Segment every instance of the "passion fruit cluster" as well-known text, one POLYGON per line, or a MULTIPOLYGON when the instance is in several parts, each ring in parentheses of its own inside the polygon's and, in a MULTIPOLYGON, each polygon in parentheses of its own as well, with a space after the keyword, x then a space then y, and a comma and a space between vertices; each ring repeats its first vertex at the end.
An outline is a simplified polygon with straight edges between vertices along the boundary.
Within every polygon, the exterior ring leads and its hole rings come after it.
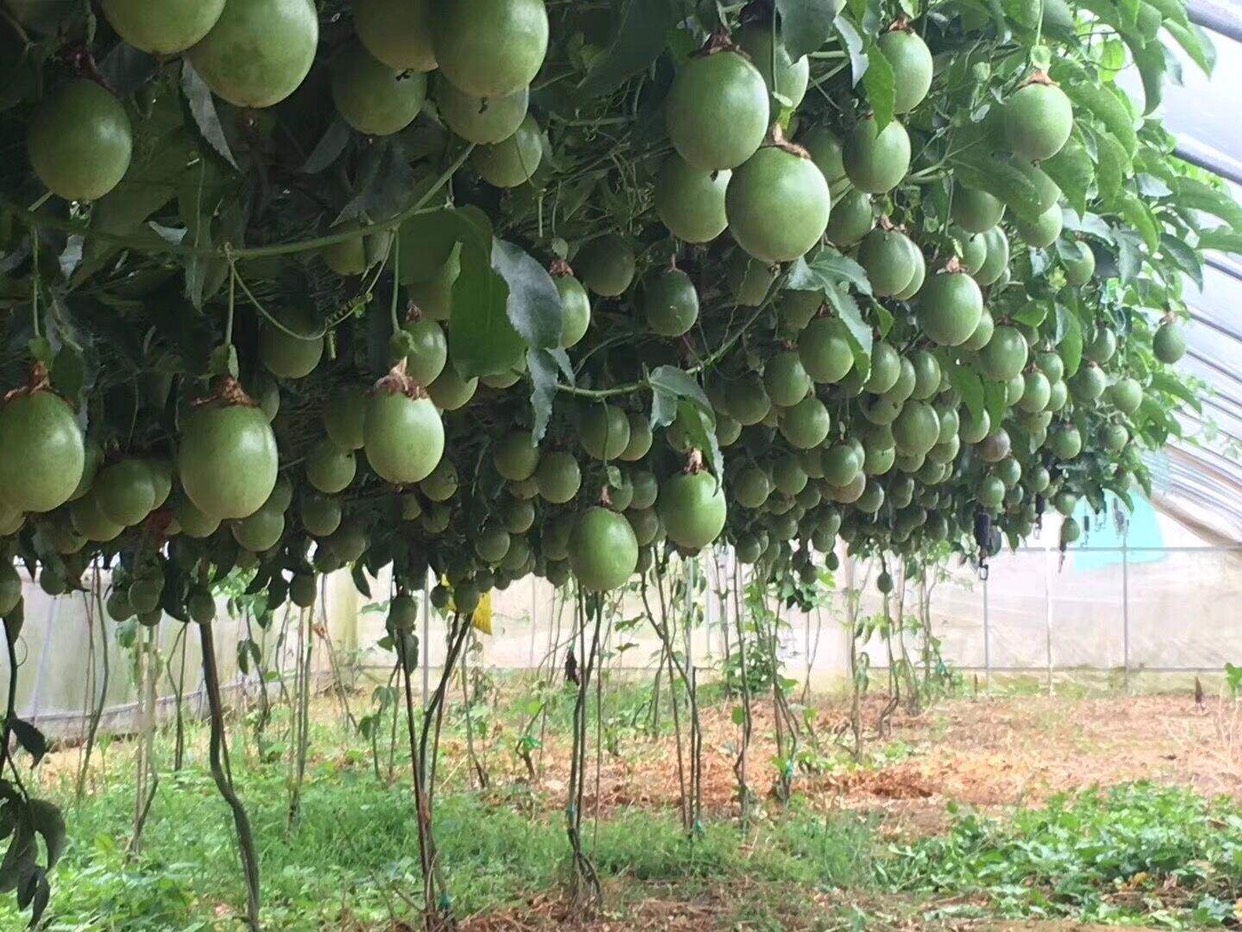
MULTIPOLYGON (((137 311, 155 349, 174 361, 177 390, 153 401, 106 395, 76 411, 41 371, 0 403, 0 535, 41 560, 48 592, 66 591, 95 554, 121 555, 124 570, 108 609, 115 618, 213 617, 208 582, 236 566, 254 566, 271 595, 310 605, 320 573, 393 565, 401 591, 390 621, 396 634, 413 630, 411 590, 435 573, 437 605, 470 612, 483 592, 531 574, 598 593, 620 587, 670 551, 690 555, 721 541, 768 578, 817 573, 844 541, 856 552, 914 554, 973 549, 980 518, 1015 541, 1033 532, 1050 506, 1065 516, 1141 479, 1153 410, 1171 407, 1169 366, 1186 351, 1168 291, 1123 280, 1110 225, 1085 223, 1062 188, 1071 149, 1078 195, 1097 208, 1106 169, 1076 156, 1101 130, 1054 78, 1032 63, 994 76, 970 56, 1001 41, 951 3, 926 23, 894 18, 866 41, 875 67, 892 76, 887 95, 853 79, 847 46, 829 38, 823 56, 792 55, 770 5, 758 2, 711 24, 695 11, 644 65, 621 64, 638 27, 588 6, 528 0, 354 0, 346 17, 325 22, 306 0, 102 0, 103 15, 121 40, 165 60, 179 55, 216 97, 228 130, 258 126, 249 110, 281 105, 306 80, 356 134, 358 166, 390 135, 421 191, 457 156, 460 169, 429 206, 390 223, 323 209, 305 178, 270 186, 257 144, 239 182, 278 191, 276 207, 253 212, 251 241, 290 242, 306 231, 280 222, 289 204, 304 196, 327 235, 310 255, 280 252, 272 265, 224 263, 220 279, 261 279, 288 314, 272 315, 251 289, 210 292, 199 328, 240 356, 228 372, 196 363, 154 308, 137 311), (306 297, 325 282, 364 293, 346 314, 328 313, 306 297), (503 366, 481 367, 470 341, 507 347, 503 366), (516 248, 528 262, 509 270, 501 246, 516 248), (550 320, 559 341, 537 342, 550 320)), ((52 85, 30 114, 28 145, 33 173, 52 194, 74 202, 105 198, 140 162, 133 158, 135 108, 86 75, 52 85)), ((101 288, 122 289, 145 257, 139 247, 115 256, 101 288)), ((12 610, 21 593, 6 562, 0 569, 0 609, 12 610)), ((380 184, 360 167, 347 192, 356 199, 380 184)), ((187 259, 185 281, 203 272, 187 259)))

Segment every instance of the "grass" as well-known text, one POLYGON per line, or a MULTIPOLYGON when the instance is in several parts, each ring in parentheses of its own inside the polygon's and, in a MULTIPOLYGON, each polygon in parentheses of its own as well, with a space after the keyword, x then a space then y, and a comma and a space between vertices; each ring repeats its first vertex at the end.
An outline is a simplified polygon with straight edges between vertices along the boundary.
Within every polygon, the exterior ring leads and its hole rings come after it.
MULTIPOLYGON (((994 817, 956 810, 948 829, 931 837, 882 842, 878 816, 824 811, 822 801, 797 797, 786 807, 763 806, 746 836, 724 816, 709 817, 696 838, 686 839, 673 809, 620 807, 585 828, 613 915, 624 915, 630 928, 668 928, 668 910, 687 909, 693 929, 884 929, 977 917, 1047 918, 1184 928, 1237 924, 1234 904, 1242 890, 1242 815, 1232 803, 1206 800, 1190 791, 1139 783, 1052 799, 1051 804, 994 817)), ((230 728, 237 787, 250 812, 260 849, 266 928, 283 932, 376 932, 416 926, 420 881, 413 805, 401 752, 389 785, 386 758, 376 779, 369 741, 343 728, 326 700, 317 704, 300 819, 288 828, 288 765, 281 745, 290 724, 282 711, 267 728, 271 744, 258 750, 243 719, 230 728)), ((140 855, 126 853, 133 822, 132 742, 111 741, 93 769, 90 793, 75 805, 71 752, 41 775, 39 792, 65 807, 71 843, 53 877, 54 893, 45 928, 59 932, 212 932, 239 928, 238 910, 244 900, 231 819, 206 772, 203 728, 191 725, 184 769, 171 773, 171 737, 157 735, 154 757, 164 765, 140 855)), ((568 865, 560 789, 539 794, 505 774, 487 791, 469 791, 460 755, 463 720, 458 708, 449 723, 436 826, 450 891, 460 919, 522 909, 563 889, 568 865)), ((639 688, 617 686, 609 700, 604 733, 622 755, 651 754, 651 746, 642 735, 650 700, 639 688)), ((492 762, 510 751, 531 712, 520 705, 499 705, 484 722, 492 762)), ((878 747, 868 766, 885 768, 920 752, 900 741, 878 747)), ((0 929, 18 929, 25 923, 8 898, 0 898, 0 929)))

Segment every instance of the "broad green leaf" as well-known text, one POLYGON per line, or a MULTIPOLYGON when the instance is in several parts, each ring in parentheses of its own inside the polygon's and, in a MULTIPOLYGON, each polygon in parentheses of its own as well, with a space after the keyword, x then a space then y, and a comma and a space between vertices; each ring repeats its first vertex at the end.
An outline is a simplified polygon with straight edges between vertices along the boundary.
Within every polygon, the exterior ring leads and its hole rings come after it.
POLYGON ((1052 76, 1062 83, 1062 88, 1074 104, 1076 118, 1081 119, 1088 114, 1094 116, 1106 131, 1119 143, 1126 154, 1127 161, 1132 158, 1138 147, 1138 142, 1133 118, 1128 107, 1116 90, 1111 87, 1096 84, 1081 67, 1060 58, 1053 66, 1052 76))
POLYGON ((1175 397, 1186 403, 1197 412, 1202 413, 1202 400, 1200 396, 1178 377, 1166 372, 1155 372, 1151 377, 1149 389, 1175 397))
POLYGON ((1145 96, 1143 115, 1151 114, 1160 104, 1163 96, 1163 87, 1166 69, 1166 62, 1163 46, 1156 42, 1150 42, 1144 45, 1133 43, 1129 46, 1134 63, 1140 74, 1145 96))
POLYGON ((510 321, 507 311, 509 290, 504 278, 492 268, 490 254, 483 253, 476 243, 463 246, 461 254, 461 271, 452 287, 452 313, 449 325, 449 348, 451 360, 463 378, 501 374, 509 371, 519 364, 526 349, 526 343, 510 321))
POLYGON ((1182 0, 1145 0, 1146 5, 1154 8, 1160 13, 1164 20, 1168 20, 1177 25, 1187 26, 1189 22, 1185 6, 1182 0))
POLYGON ((238 167, 225 136, 211 90, 194 68, 188 59, 182 59, 182 89, 194 121, 202 137, 217 154, 235 169, 238 167))
POLYGON ((1242 255, 1242 233, 1223 227, 1203 231, 1199 236, 1198 248, 1202 250, 1212 250, 1242 255))
POLYGON ((548 271, 521 248, 504 240, 495 239, 492 251, 492 267, 505 281, 508 287, 507 313, 510 322, 530 347, 551 349, 559 347, 563 326, 563 307, 559 293, 548 271))
POLYGON ((617 29, 611 45, 592 61, 586 77, 577 89, 579 93, 588 98, 604 96, 613 92, 631 77, 648 68, 662 53, 666 45, 666 34, 676 21, 670 0, 624 0, 617 18, 617 29))
POLYGON ((862 37, 855 26, 849 19, 843 15, 836 17, 835 26, 848 53, 851 66, 851 85, 856 86, 864 78, 869 65, 869 60, 862 37))
POLYGON ((344 151, 353 134, 352 129, 338 116, 331 123, 299 171, 308 174, 317 174, 332 165, 344 151))
POLYGON ((1132 230, 1116 226, 1113 231, 1113 237, 1117 250, 1118 276, 1124 285, 1136 280, 1144 258, 1143 251, 1144 245, 1141 236, 1132 230))
POLYGON ((1237 230, 1242 230, 1242 207, 1237 204, 1228 193, 1193 178, 1182 177, 1177 180, 1174 193, 1174 202, 1176 206, 1210 214, 1224 221, 1237 230))
POLYGON ((40 799, 31 799, 30 804, 32 826, 36 833, 43 836, 48 855, 47 866, 49 870, 54 867, 63 852, 66 838, 66 826, 60 810, 53 803, 40 799))
POLYGON ((774 0, 779 15, 782 39, 791 57, 795 60, 820 49, 831 35, 839 8, 837 0, 774 0))
POLYGON ((1081 364, 1083 347, 1082 325, 1078 318, 1070 309, 1059 305, 1057 309, 1057 328, 1061 335, 1057 342, 1058 350, 1065 365, 1065 374, 1067 378, 1077 372, 1081 364))
POLYGON ((1166 233, 1161 235, 1160 244, 1160 250, 1179 270, 1191 278, 1202 291, 1203 285, 1203 265, 1200 257, 1195 250, 1179 239, 1166 233))
POLYGON ((1118 200, 1121 215, 1139 234, 1148 251, 1154 252, 1159 244, 1159 233, 1156 226, 1156 222, 1147 203, 1129 190, 1122 190, 1118 200))
POLYGON ((1098 147, 1097 184, 1100 200, 1106 210, 1113 210, 1127 170, 1129 161, 1120 143, 1114 137, 1104 134, 1097 134, 1096 140, 1098 147))
POLYGON ((976 369, 957 360, 950 361, 946 368, 950 384, 961 398, 963 403, 973 419, 978 420, 985 410, 985 395, 982 377, 976 369))
POLYGON ((559 378, 558 372, 564 375, 567 384, 574 384, 574 373, 568 358, 563 349, 531 348, 527 354, 527 366, 532 385, 531 400, 534 417, 532 436, 533 441, 536 445, 543 439, 550 421, 559 378))
POLYGON ((1215 49, 1209 36, 1197 25, 1192 23, 1185 26, 1166 20, 1164 27, 1185 52, 1188 57, 1207 75, 1211 75, 1214 69, 1216 58, 1215 49))
MULTIPOLYGON (((653 407, 653 428, 667 425, 672 419, 655 421, 657 407, 661 407, 661 400, 664 404, 661 416, 668 414, 667 399, 672 398, 680 399, 685 398, 706 409, 711 410, 711 405, 704 391, 696 379, 685 371, 674 366, 666 365, 658 367, 651 372, 647 380, 658 402, 653 407)), ((675 416, 675 411, 670 412, 675 416)))
POLYGON ((863 78, 863 85, 866 97, 874 114, 877 132, 884 129, 893 119, 895 102, 895 77, 892 65, 878 45, 870 44, 867 50, 869 65, 863 78))
POLYGON ((1056 156, 1042 162, 1039 167, 1058 185, 1072 208, 1081 216, 1086 213, 1087 194, 1095 180, 1095 168, 1091 158, 1083 146, 1071 139, 1056 156))

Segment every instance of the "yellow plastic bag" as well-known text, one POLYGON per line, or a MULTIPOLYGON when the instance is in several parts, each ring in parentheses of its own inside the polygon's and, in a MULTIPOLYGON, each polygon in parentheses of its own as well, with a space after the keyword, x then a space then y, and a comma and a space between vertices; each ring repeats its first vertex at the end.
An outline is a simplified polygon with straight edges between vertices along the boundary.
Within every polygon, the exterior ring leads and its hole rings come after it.
MULTIPOLYGON (((490 590, 481 596, 479 604, 473 613, 471 621, 474 628, 484 634, 492 635, 492 591, 490 590)), ((446 607, 449 612, 455 612, 456 608, 451 596, 446 607)), ((442 583, 447 586, 447 579, 442 578, 442 583)))

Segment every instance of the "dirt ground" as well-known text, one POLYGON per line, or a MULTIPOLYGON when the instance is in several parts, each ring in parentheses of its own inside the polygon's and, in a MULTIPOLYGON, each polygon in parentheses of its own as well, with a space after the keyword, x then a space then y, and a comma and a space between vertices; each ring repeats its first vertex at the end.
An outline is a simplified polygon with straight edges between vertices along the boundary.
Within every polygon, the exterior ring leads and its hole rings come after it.
MULTIPOLYGON (((1208 796, 1222 794, 1242 800, 1242 705, 1213 699, 1197 704, 1191 695, 1072 699, 1032 696, 952 700, 916 717, 898 712, 883 740, 873 729, 882 703, 866 704, 868 765, 861 767, 840 762, 823 772, 800 774, 795 791, 819 808, 863 811, 880 816, 885 836, 907 839, 946 828, 950 802, 996 813, 1021 805, 1037 805, 1052 795, 1137 780, 1186 786, 1208 796)), ((692 902, 649 889, 614 918, 605 915, 587 926, 569 920, 556 900, 533 902, 527 908, 466 923, 467 932, 513 932, 573 928, 610 932, 625 930, 860 929, 894 931, 932 929, 980 932, 1097 932, 1108 927, 1061 921, 1000 922, 971 919, 924 921, 917 903, 902 903, 890 897, 870 905, 851 894, 809 894, 796 919, 773 926, 737 921, 739 902, 780 892, 708 888, 692 902), (855 924, 856 910, 866 912, 866 924, 855 924)), ((600 798, 603 810, 627 806, 676 807, 679 796, 672 739, 652 744, 634 742, 621 759, 604 756, 600 798)), ((736 812, 734 765, 738 738, 729 707, 703 712, 704 807, 716 817, 736 812)), ((756 709, 751 787, 765 796, 774 774, 767 764, 774 755, 770 706, 756 709)), ((839 704, 817 707, 815 731, 826 754, 848 718, 839 704)), ((554 800, 565 788, 558 744, 549 744, 545 779, 536 789, 554 800)))

